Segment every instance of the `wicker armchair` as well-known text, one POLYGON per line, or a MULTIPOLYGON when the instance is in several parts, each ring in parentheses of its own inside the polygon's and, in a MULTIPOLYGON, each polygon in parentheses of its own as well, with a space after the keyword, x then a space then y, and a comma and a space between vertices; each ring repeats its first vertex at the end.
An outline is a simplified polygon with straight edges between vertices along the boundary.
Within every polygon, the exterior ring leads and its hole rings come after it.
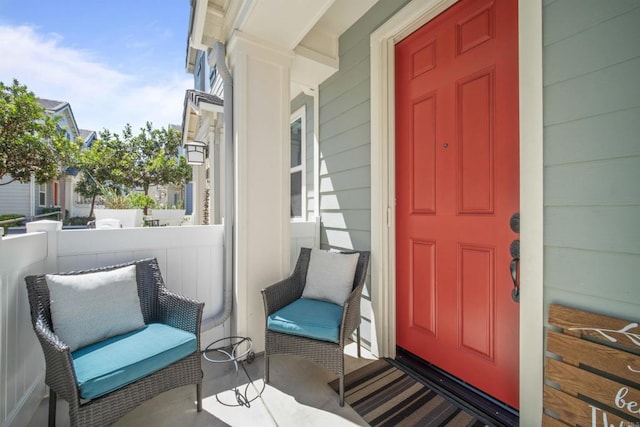
POLYGON ((57 395, 69 403, 70 426, 97 426, 110 425, 126 413, 145 401, 165 391, 178 387, 191 384, 196 384, 197 412, 201 412, 201 391, 202 377, 200 343, 200 328, 204 304, 169 292, 165 287, 156 259, 143 260, 120 265, 61 274, 72 275, 111 270, 130 265, 136 265, 136 279, 144 323, 162 323, 195 334, 198 350, 174 363, 123 387, 88 401, 81 398, 70 350, 68 346, 56 335, 52 328, 49 291, 44 275, 26 276, 26 281, 33 327, 43 349, 46 365, 45 383, 50 387, 49 408, 49 426, 55 426, 57 395))
MULTIPOLYGON (((308 359, 325 367, 339 377, 339 405, 344 406, 344 347, 351 335, 356 331, 357 349, 357 354, 360 358, 360 324, 361 320, 360 309, 361 295, 365 282, 369 265, 370 253, 366 251, 345 252, 359 254, 352 290, 342 308, 342 320, 339 327, 339 337, 337 342, 332 342, 309 338, 302 336, 273 331, 265 326, 265 382, 269 383, 269 357, 276 355, 294 355, 308 359)), ((302 248, 295 269, 289 277, 262 290, 266 318, 301 297, 304 289, 311 255, 311 249, 302 248)))

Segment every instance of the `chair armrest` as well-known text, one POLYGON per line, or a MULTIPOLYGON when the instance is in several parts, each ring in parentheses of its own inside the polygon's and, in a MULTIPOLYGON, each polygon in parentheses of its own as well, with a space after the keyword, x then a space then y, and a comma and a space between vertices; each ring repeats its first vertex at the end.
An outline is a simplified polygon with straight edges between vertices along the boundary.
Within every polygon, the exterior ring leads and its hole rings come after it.
POLYGON ((300 283, 296 276, 292 275, 261 290, 263 297, 263 301, 265 310, 265 314, 267 317, 282 308, 296 300, 302 295, 302 290, 305 285, 300 283))
POLYGON ((160 311, 160 318, 162 323, 193 333, 198 337, 198 344, 200 339, 200 332, 204 303, 171 292, 164 288, 159 295, 160 311))
POLYGON ((362 290, 364 286, 364 283, 362 283, 353 290, 343 305, 343 314, 340 335, 340 342, 344 345, 346 340, 355 330, 361 324, 361 314, 360 310, 362 290))
POLYGON ((39 341, 42 347, 45 359, 46 373, 45 383, 51 387, 59 396, 69 402, 74 401, 79 401, 79 394, 77 386, 77 381, 69 348, 53 331, 49 329, 43 320, 39 319, 34 325, 34 330, 39 341))

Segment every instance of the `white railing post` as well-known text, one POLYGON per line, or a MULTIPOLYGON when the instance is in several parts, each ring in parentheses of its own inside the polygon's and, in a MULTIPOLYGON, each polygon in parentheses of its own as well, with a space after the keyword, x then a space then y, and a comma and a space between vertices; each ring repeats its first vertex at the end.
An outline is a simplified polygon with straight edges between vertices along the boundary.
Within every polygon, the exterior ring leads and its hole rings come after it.
POLYGON ((44 264, 45 272, 58 273, 58 234, 62 229, 62 221, 42 220, 40 221, 30 222, 26 224, 26 229, 27 233, 38 232, 47 232, 47 255, 44 264))

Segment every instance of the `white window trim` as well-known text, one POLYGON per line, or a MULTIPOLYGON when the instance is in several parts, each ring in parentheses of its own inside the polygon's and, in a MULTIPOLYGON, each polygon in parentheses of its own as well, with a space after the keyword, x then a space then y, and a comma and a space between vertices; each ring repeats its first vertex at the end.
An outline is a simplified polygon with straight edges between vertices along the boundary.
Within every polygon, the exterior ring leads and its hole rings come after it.
POLYGON ((301 172, 301 217, 290 217, 291 221, 306 221, 307 215, 307 205, 306 182, 306 138, 306 105, 304 105, 290 115, 290 125, 294 122, 299 119, 301 120, 301 165, 290 168, 290 175, 296 172, 301 172))
POLYGON ((38 201, 39 207, 44 207, 46 206, 47 194, 47 185, 46 183, 44 184, 39 184, 38 189, 39 190, 38 197, 38 201), (41 195, 44 194, 44 204, 41 203, 41 195))

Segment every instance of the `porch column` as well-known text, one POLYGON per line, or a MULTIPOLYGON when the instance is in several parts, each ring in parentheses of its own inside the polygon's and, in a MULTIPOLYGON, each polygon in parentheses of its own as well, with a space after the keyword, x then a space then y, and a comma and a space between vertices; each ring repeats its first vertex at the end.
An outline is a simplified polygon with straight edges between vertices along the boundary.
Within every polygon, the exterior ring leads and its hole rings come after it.
POLYGON ((234 271, 235 289, 232 329, 233 334, 252 337, 254 352, 264 351, 264 310, 260 290, 289 274, 289 236, 290 146, 289 117, 290 113, 289 96, 291 52, 267 45, 236 31, 227 45, 234 82, 234 109, 235 177, 235 267, 234 271))

